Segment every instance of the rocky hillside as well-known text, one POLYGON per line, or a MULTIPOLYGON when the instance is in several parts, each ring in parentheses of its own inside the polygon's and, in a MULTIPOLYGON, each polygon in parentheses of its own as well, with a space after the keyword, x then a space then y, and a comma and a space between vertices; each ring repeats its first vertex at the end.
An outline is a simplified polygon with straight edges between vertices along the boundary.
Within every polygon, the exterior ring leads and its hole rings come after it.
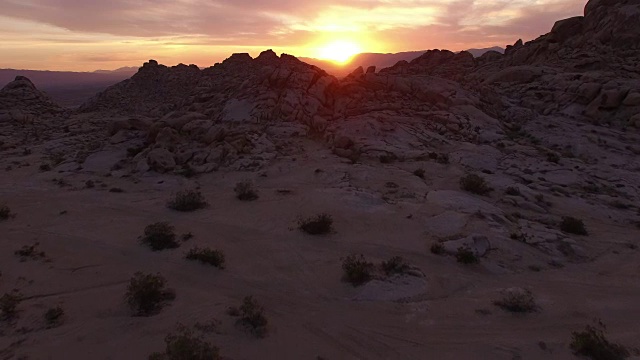
POLYGON ((109 358, 147 358, 152 351, 163 349, 178 322, 219 347, 224 359, 424 359, 426 352, 439 359, 570 359, 574 354, 593 355, 583 338, 592 335, 606 351, 625 349, 607 343, 597 327, 576 334, 597 317, 608 325, 608 339, 633 349, 638 347, 640 231, 640 1, 590 0, 583 16, 557 22, 550 32, 528 43, 518 41, 503 53, 489 52, 475 59, 470 53, 433 50, 385 69, 359 68, 341 80, 293 57, 266 51, 256 58, 240 53, 206 70, 186 65, 167 67, 150 60, 132 77, 107 89, 76 110, 61 109, 27 79, 19 77, 0 92, 0 226, 7 240, 0 243, 0 291, 13 319, 0 318, 0 358, 109 358), (165 276, 171 288, 158 294, 166 302, 150 317, 132 317, 123 297, 135 282, 128 280, 137 271, 165 276), (268 316, 265 338, 253 340, 237 313, 247 306, 268 316), (216 262, 219 270, 186 261, 206 245, 205 262, 216 262), (142 245, 155 236, 173 250, 153 251, 142 245), (43 313, 49 307, 59 314, 51 324, 43 313))

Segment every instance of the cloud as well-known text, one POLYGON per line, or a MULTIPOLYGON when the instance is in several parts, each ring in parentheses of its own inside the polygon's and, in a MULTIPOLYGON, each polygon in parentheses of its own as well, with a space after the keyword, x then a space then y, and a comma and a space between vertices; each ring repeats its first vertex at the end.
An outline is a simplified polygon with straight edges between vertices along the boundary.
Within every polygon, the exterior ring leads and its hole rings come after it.
POLYGON ((98 1, 75 0, 0 0, 0 47, 15 46, 21 41, 25 43, 77 44, 77 52, 88 52, 78 46, 85 44, 103 44, 103 51, 122 53, 126 45, 155 49, 164 54, 170 49, 185 47, 202 50, 214 46, 220 51, 236 48, 240 51, 255 47, 284 49, 302 56, 310 56, 309 48, 333 38, 351 38, 359 40, 367 51, 394 51, 436 48, 449 48, 456 50, 481 44, 500 45, 514 42, 517 38, 531 39, 549 31, 554 20, 582 14, 585 0, 304 0, 124 0, 98 1))

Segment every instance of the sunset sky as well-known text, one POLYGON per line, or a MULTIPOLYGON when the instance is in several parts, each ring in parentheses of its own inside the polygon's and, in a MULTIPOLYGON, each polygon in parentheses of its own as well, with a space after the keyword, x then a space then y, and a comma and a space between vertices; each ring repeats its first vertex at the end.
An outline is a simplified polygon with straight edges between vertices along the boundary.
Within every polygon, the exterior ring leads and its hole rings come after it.
POLYGON ((210 66, 236 52, 247 52, 253 55, 270 48, 277 52, 309 57, 342 58, 348 52, 393 52, 442 48, 454 50, 512 44, 519 38, 530 40, 548 31, 556 20, 582 14, 586 0, 317 0, 310 1, 300 0, 117 0, 103 1, 71 0, 0 0, 0 68, 67 70, 82 71, 140 65, 151 57, 168 66, 183 63, 210 66))

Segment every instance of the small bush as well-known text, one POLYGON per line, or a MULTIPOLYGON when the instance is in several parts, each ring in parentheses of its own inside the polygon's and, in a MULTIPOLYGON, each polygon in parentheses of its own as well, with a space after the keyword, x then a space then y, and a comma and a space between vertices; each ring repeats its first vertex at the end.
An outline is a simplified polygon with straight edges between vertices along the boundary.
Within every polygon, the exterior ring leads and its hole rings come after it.
POLYGON ((473 251, 465 247, 461 247, 457 249, 456 258, 459 263, 466 264, 474 264, 479 262, 478 258, 473 251))
POLYGON ((595 326, 587 325, 584 331, 572 333, 572 340, 570 347, 576 355, 588 357, 594 360, 621 360, 626 358, 631 354, 623 345, 612 343, 606 338, 606 326, 599 320, 595 326))
POLYGON ((39 170, 43 172, 51 171, 51 168, 50 164, 44 163, 39 166, 39 170))
POLYGON ((393 163, 394 162, 398 160, 398 158, 395 154, 391 153, 387 153, 389 154, 384 154, 379 156, 379 159, 380 163, 387 164, 393 163))
POLYGON ((437 163, 442 164, 449 164, 450 162, 449 154, 441 153, 437 155, 436 161, 437 163))
POLYGON ((114 187, 109 190, 110 193, 124 193, 125 191, 121 188, 114 187))
POLYGON ((213 250, 209 248, 202 248, 195 247, 189 251, 186 255, 186 259, 192 260, 211 265, 220 269, 224 269, 225 257, 223 252, 218 250, 213 250))
POLYGON ((532 294, 529 290, 522 290, 518 289, 516 290, 507 290, 504 294, 503 298, 499 300, 494 301, 494 305, 495 305, 507 311, 513 312, 522 313, 534 312, 537 308, 534 298, 532 294))
POLYGON ((251 201, 255 200, 259 198, 259 196, 253 185, 253 183, 249 181, 244 181, 236 184, 234 190, 237 199, 244 201, 251 201))
POLYGON ((434 243, 433 243, 430 248, 431 253, 432 253, 436 255, 440 255, 444 254, 445 250, 443 244, 438 242, 434 243))
POLYGON ((50 328, 56 327, 62 324, 62 322, 64 314, 64 310, 59 306, 58 306, 54 308, 51 308, 45 312, 44 317, 47 324, 47 327, 50 328))
POLYGON ((5 220, 6 220, 12 217, 14 215, 11 213, 11 209, 8 206, 4 205, 0 205, 0 221, 5 220))
POLYGON ((582 220, 576 218, 570 217, 564 217, 560 225, 561 231, 573 234, 580 235, 589 235, 582 220))
POLYGON ((470 174, 465 176, 460 179, 460 185, 463 190, 476 194, 481 195, 485 195, 493 190, 487 184, 484 178, 478 175, 474 174, 470 174))
POLYGON ((372 276, 373 264, 367 261, 363 255, 348 255, 343 261, 342 267, 343 271, 343 281, 349 282, 354 286, 358 286, 363 284, 371 280, 372 276))
POLYGON ((409 265, 405 262, 403 258, 396 255, 387 261, 382 262, 381 266, 386 275, 389 276, 395 274, 404 274, 410 269, 409 265))
POLYGON ((266 336, 268 321, 264 313, 264 309, 252 296, 248 296, 243 299, 243 302, 239 309, 240 311, 240 322, 249 328, 254 335, 261 338, 266 336))
POLYGON ((9 320, 15 317, 17 313, 17 308, 18 304, 22 301, 22 295, 16 291, 12 293, 5 293, 0 299, 0 315, 1 319, 5 320, 9 320))
POLYGON ((412 173, 416 176, 422 179, 425 179, 425 170, 423 169, 417 169, 412 173))
POLYGON ((15 251, 14 254, 20 257, 21 261, 25 261, 29 259, 34 260, 45 258, 46 256, 45 252, 38 250, 39 243, 37 241, 35 244, 28 246, 24 246, 20 249, 15 251))
POLYGON ((165 288, 166 282, 165 278, 158 274, 144 274, 138 271, 131 279, 126 292, 125 297, 127 303, 137 316, 148 316, 158 313, 162 308, 165 302, 175 298, 175 294, 171 291, 165 288))
POLYGON ((185 190, 177 193, 173 199, 168 202, 167 205, 169 208, 177 211, 186 212, 197 211, 195 210, 201 209, 207 206, 207 203, 200 191, 192 190, 185 190))
POLYGON ((331 216, 327 214, 320 214, 314 217, 299 220, 298 225, 301 230, 309 234, 314 235, 321 235, 331 233, 332 229, 333 220, 331 216))
POLYGON ((142 243, 150 247, 154 251, 159 251, 167 249, 173 249, 179 247, 179 243, 176 240, 176 236, 173 226, 166 222, 159 222, 147 226, 144 231, 144 234, 141 239, 142 243))
POLYGON ((520 189, 517 187, 508 187, 505 192, 507 195, 514 196, 520 196, 521 194, 520 189))
POLYGON ((155 353, 149 356, 149 360, 216 360, 220 359, 219 348, 204 340, 202 336, 196 336, 193 331, 181 325, 176 332, 166 336, 165 341, 166 346, 164 352, 160 353, 155 353))
POLYGON ((547 161, 550 162, 555 163, 559 163, 560 159, 560 156, 556 153, 552 152, 548 152, 547 155, 547 161))

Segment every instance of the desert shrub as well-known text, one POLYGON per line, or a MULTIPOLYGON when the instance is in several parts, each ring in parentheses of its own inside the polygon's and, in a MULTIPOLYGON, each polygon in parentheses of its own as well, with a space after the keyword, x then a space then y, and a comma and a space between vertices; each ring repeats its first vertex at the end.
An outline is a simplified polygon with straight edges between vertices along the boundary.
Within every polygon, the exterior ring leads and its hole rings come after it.
POLYGON ((185 177, 186 178, 191 178, 195 177, 198 173, 194 168, 187 164, 185 164, 177 173, 180 175, 185 177))
POLYGON ((514 196, 520 196, 521 194, 520 189, 517 187, 508 187, 505 192, 507 195, 514 196))
POLYGON ((626 358, 631 354, 623 345, 612 343, 606 338, 606 327, 601 321, 597 321, 596 326, 587 325, 584 331, 576 332, 572 332, 572 341, 570 347, 574 354, 587 357, 596 360, 621 360, 626 358))
POLYGON ((548 152, 547 155, 547 161, 555 163, 559 163, 560 159, 560 156, 556 153, 552 152, 548 152))
POLYGON ((15 251, 14 254, 20 257, 22 262, 28 259, 35 260, 41 259, 46 257, 45 252, 38 250, 39 243, 37 242, 32 245, 25 245, 20 249, 15 251))
POLYGON ((181 238, 183 242, 188 241, 194 238, 194 234, 191 232, 189 232, 182 235, 181 238))
POLYGON ((248 296, 243 299, 243 302, 239 309, 240 313, 240 322, 251 330, 254 335, 258 337, 262 337, 266 336, 267 330, 268 320, 264 314, 264 309, 252 296, 248 296))
POLYGON ((363 284, 371 280, 372 276, 373 264, 367 261, 363 255, 357 255, 353 254, 348 256, 344 259, 342 264, 343 274, 343 281, 349 282, 354 286, 358 286, 363 284))
POLYGON ((133 158, 143 151, 146 148, 143 146, 137 146, 135 147, 131 147, 127 148, 127 157, 132 158, 133 158))
POLYGON ((5 293, 0 299, 0 318, 4 320, 9 320, 15 317, 17 313, 17 308, 18 304, 22 301, 22 295, 15 291, 11 293, 5 293))
POLYGON ((484 178, 476 174, 470 174, 463 176, 460 180, 460 185, 463 190, 476 194, 481 195, 485 195, 494 190, 489 187, 484 178))
POLYGON ((332 230, 333 218, 329 215, 324 213, 313 217, 299 220, 298 225, 301 230, 309 234, 314 235, 321 235, 330 233, 332 230))
POLYGON ((253 183, 249 181, 244 181, 236 184, 234 190, 237 199, 244 201, 252 201, 257 199, 260 197, 255 189, 253 183))
POLYGON ((395 256, 387 261, 383 261, 381 264, 383 270, 387 276, 395 274, 402 274, 406 273, 409 269, 409 265, 405 262, 403 258, 399 256, 395 256))
POLYGON ((175 298, 175 294, 171 291, 165 288, 166 283, 166 279, 159 274, 144 274, 138 271, 130 280, 125 297, 127 303, 137 316, 148 316, 158 313, 162 308, 165 302, 175 298))
POLYGON ((12 217, 14 215, 11 213, 11 209, 8 206, 4 205, 0 205, 0 221, 5 220, 6 220, 12 217))
POLYGON ((423 169, 417 169, 412 173, 416 176, 422 179, 425 179, 425 170, 423 169))
POLYGON ((218 250, 213 250, 209 248, 202 248, 195 247, 189 251, 186 255, 186 259, 192 260, 211 265, 220 269, 224 269, 225 257, 223 252, 218 250))
POLYGON ((433 243, 430 248, 431 253, 432 253, 436 255, 440 255, 444 254, 445 250, 443 244, 438 242, 434 243, 433 243))
POLYGON ((39 170, 43 172, 51 171, 51 165, 47 163, 44 163, 39 166, 39 170))
POLYGON ((461 247, 457 249, 456 258, 459 263, 466 264, 474 264, 479 262, 478 258, 473 251, 468 248, 464 247, 461 247))
POLYGON ((207 206, 207 203, 200 191, 194 190, 184 190, 177 193, 172 200, 168 201, 167 206, 171 209, 178 211, 185 212, 189 212, 201 209, 207 206))
POLYGON ((398 158, 395 154, 391 153, 387 153, 387 154, 380 155, 379 158, 380 163, 387 164, 393 163, 394 162, 398 160, 398 158))
POLYGON ((92 180, 87 180, 85 183, 85 187, 88 188, 94 188, 95 186, 95 182, 92 180))
POLYGON ((140 238, 142 243, 148 246, 154 251, 158 251, 168 249, 173 249, 179 247, 179 244, 176 240, 176 236, 173 226, 166 222, 158 222, 147 226, 144 231, 144 235, 140 238))
POLYGON ((51 308, 46 311, 44 315, 44 317, 48 327, 50 328, 59 326, 62 322, 64 314, 64 310, 59 306, 53 308, 51 308))
POLYGON ((123 193, 125 192, 124 189, 115 187, 109 190, 110 193, 123 193))
POLYGON ((204 340, 202 336, 196 336, 193 331, 181 325, 176 332, 170 334, 165 337, 165 350, 161 353, 155 353, 149 356, 149 360, 216 360, 220 359, 219 348, 204 340))
POLYGON ((560 227, 561 231, 573 234, 580 235, 589 235, 582 220, 576 218, 570 217, 563 217, 560 227))
POLYGON ((436 161, 437 163, 442 164, 449 164, 450 162, 449 154, 443 153, 439 153, 436 159, 436 161))
POLYGON ((505 291, 502 299, 494 301, 494 305, 498 306, 504 310, 512 312, 523 313, 534 312, 537 308, 533 295, 529 290, 519 290, 505 291))

